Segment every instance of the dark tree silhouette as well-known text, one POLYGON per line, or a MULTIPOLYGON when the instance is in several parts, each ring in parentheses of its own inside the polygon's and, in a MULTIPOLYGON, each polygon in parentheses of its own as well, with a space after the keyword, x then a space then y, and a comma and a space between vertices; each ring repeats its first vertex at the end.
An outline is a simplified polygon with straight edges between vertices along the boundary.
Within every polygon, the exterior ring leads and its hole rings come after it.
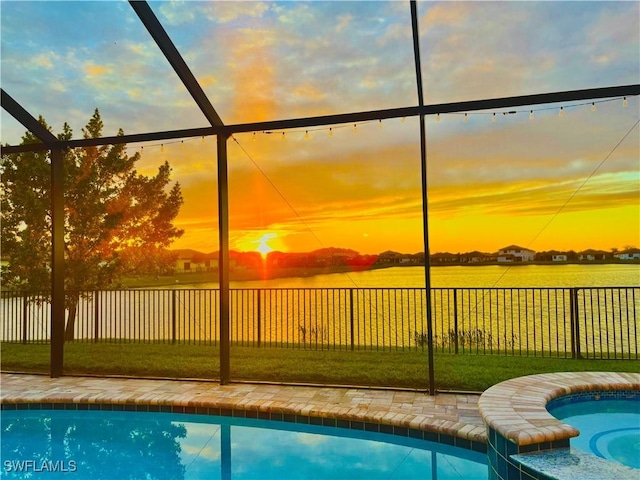
MULTIPOLYGON (((170 184, 170 165, 166 162, 160 166, 156 175, 149 177, 139 174, 134 167, 140 157, 138 153, 128 157, 125 144, 79 148, 66 151, 64 156, 65 232, 65 269, 66 307, 69 311, 65 334, 67 340, 73 340, 77 306, 81 291, 115 286, 130 267, 123 252, 144 249, 152 253, 165 248, 184 232, 174 227, 173 222, 183 202, 179 183, 170 184)), ((0 208, 2 255, 10 264, 3 272, 4 287, 33 291, 50 291, 51 264, 50 152, 29 152, 3 156, 1 165, 0 208)), ((83 131, 84 138, 98 138, 102 136, 103 123, 97 108, 83 131)), ((72 138, 71 128, 65 123, 58 139, 67 140, 72 138)), ((23 145, 39 141, 28 131, 22 139, 23 145)), ((40 122, 50 129, 41 116, 40 122)), ((120 129, 118 135, 125 135, 120 129)))

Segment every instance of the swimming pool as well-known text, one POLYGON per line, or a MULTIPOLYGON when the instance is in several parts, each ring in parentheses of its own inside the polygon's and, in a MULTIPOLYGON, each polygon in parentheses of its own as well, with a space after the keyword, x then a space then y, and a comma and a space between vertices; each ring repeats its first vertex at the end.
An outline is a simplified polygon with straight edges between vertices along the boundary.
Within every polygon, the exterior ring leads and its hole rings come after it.
MULTIPOLYGON (((548 410, 553 416, 574 427, 580 431, 580 436, 571 439, 571 446, 621 464, 640 469, 640 401, 636 399, 619 399, 603 398, 603 394, 595 392, 589 397, 575 401, 558 399, 548 404, 548 410)), ((636 393, 632 398, 639 398, 636 393)))
POLYGON ((486 454, 475 451, 396 435, 268 420, 188 414, 87 410, 2 410, 2 476, 6 478, 32 478, 115 479, 138 478, 161 479, 297 479, 302 478, 325 479, 422 479, 429 478, 442 480, 477 479, 486 480, 488 476, 486 454))

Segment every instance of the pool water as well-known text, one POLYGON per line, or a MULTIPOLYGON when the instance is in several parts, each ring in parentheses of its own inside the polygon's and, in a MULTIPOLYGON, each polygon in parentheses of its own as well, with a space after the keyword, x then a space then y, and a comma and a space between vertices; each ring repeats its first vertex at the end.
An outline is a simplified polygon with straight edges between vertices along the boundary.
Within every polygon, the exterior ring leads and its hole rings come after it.
POLYGON ((197 415, 137 412, 49 410, 3 410, 1 414, 2 424, 1 463, 0 478, 131 479, 135 478, 176 480, 181 479, 394 479, 485 480, 489 477, 485 454, 441 444, 392 435, 330 427, 264 420, 197 415))
POLYGON ((580 431, 580 435, 570 440, 572 446, 606 459, 618 462, 631 467, 640 469, 640 402, 631 400, 600 400, 598 401, 587 401, 572 403, 551 408, 550 412, 553 416, 574 427, 580 431))

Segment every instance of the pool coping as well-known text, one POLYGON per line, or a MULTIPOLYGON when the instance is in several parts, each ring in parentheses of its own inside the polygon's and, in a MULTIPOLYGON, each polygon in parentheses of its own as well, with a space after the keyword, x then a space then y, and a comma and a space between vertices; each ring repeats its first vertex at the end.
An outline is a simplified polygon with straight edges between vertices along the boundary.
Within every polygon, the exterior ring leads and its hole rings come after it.
POLYGON ((519 446, 558 442, 578 436, 580 432, 575 428, 566 424, 552 416, 547 410, 547 403, 556 397, 589 391, 632 390, 640 390, 640 373, 624 372, 561 372, 557 373, 531 375, 508 380, 495 385, 486 390, 481 396, 478 403, 479 409, 484 422, 488 427, 497 431, 504 437, 519 446))
POLYGON ((459 420, 465 411, 477 413, 477 406, 462 402, 464 395, 440 395, 434 398, 419 392, 313 386, 309 387, 236 383, 223 386, 215 382, 85 377, 66 376, 55 379, 34 375, 1 373, 0 406, 3 410, 16 409, 35 410, 45 408, 79 410, 118 410, 186 413, 260 419, 345 428, 390 434, 436 442, 479 452, 486 453, 486 429, 479 417, 476 422, 459 420), (459 421, 453 421, 446 413, 452 408, 457 408, 459 421), (335 402, 336 391, 345 402, 335 402), (429 413, 429 405, 435 406, 434 411, 429 413))

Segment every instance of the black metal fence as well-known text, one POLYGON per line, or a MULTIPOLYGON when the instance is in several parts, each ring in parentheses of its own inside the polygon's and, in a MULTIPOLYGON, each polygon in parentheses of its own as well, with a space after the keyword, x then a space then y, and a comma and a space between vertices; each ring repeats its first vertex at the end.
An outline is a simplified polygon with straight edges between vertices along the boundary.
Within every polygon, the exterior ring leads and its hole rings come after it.
MULTIPOLYGON (((455 353, 549 356, 568 358, 615 358, 638 359, 640 287, 582 287, 570 288, 432 288, 432 320, 435 351, 455 353)), ((389 350, 426 349, 428 344, 426 321, 426 290, 421 288, 278 288, 274 289, 232 289, 230 293, 231 340, 235 346, 349 350, 389 350)), ((114 290, 66 293, 77 298, 74 334, 75 341, 217 344, 219 340, 219 291, 210 289, 175 289, 171 290, 114 290)), ((44 343, 49 339, 49 303, 45 295, 26 292, 3 292, 0 301, 0 340, 5 342, 44 343)))

